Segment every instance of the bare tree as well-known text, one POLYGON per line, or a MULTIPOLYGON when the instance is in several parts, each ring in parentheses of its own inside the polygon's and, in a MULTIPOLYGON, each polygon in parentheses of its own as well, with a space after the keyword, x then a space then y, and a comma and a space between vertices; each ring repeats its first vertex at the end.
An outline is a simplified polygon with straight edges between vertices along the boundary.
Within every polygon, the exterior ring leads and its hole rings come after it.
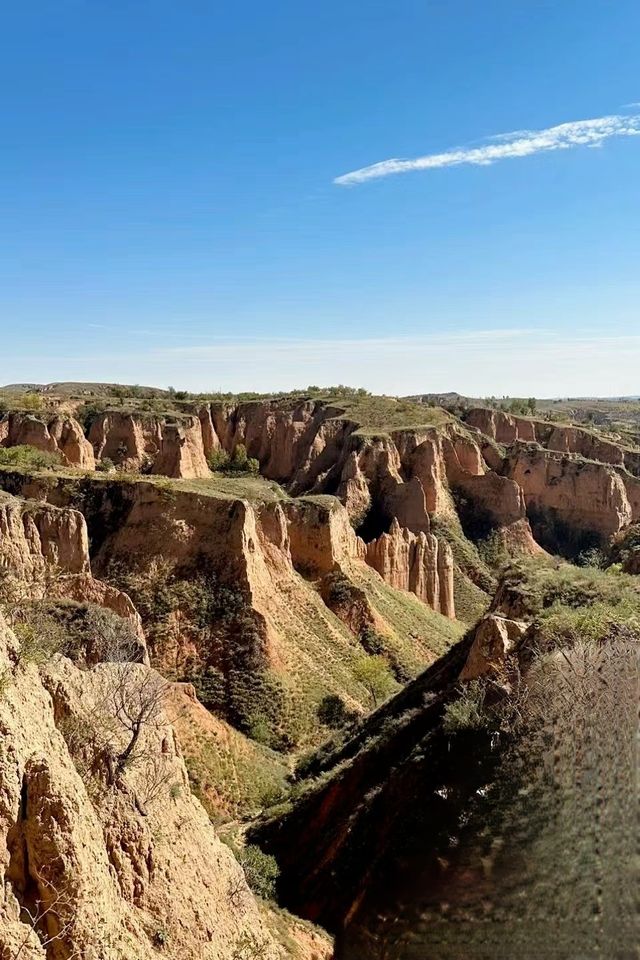
POLYGON ((126 769, 148 756, 148 750, 144 743, 143 732, 159 731, 165 724, 163 705, 167 689, 167 682, 153 670, 131 662, 109 664, 105 674, 105 683, 102 691, 101 706, 105 716, 107 733, 112 732, 113 779, 117 779, 126 769), (113 718, 115 724, 109 722, 113 718))

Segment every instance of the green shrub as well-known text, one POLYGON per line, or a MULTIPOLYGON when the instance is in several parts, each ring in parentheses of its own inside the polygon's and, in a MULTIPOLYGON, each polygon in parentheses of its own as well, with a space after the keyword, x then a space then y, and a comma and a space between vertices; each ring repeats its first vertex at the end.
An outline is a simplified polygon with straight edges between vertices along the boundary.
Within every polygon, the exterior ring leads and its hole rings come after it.
POLYGON ((368 691, 374 708, 398 689, 389 669, 389 666, 385 657, 379 655, 365 656, 355 664, 354 671, 354 676, 368 691))
POLYGON ((317 715, 319 722, 331 729, 339 729, 345 726, 354 719, 355 714, 347 708, 343 698, 336 694, 328 694, 322 698, 317 708, 317 715))
POLYGON ((246 447, 242 444, 238 444, 235 449, 232 456, 222 449, 215 450, 209 455, 208 462, 209 468, 214 472, 219 472, 227 474, 242 474, 257 475, 259 472, 259 464, 258 460, 247 455, 246 447))
POLYGON ((386 653, 386 645, 385 638, 371 626, 366 626, 361 632, 359 638, 361 645, 367 654, 376 656, 381 655, 386 653))
POLYGON ((30 445, 18 445, 12 447, 0 448, 0 466, 9 467, 37 469, 53 469, 61 464, 60 454, 43 451, 37 449, 30 445))
POLYGON ((20 660, 42 664, 51 659, 58 652, 81 664, 93 665, 100 662, 118 662, 141 661, 144 653, 143 645, 130 624, 112 611, 94 604, 65 600, 54 601, 35 600, 20 602, 12 605, 10 611, 12 627, 20 642, 20 660))
POLYGON ((230 457, 228 453, 221 448, 220 448, 211 452, 208 458, 208 463, 209 467, 212 472, 223 472, 227 470, 230 462, 230 457))
POLYGON ((19 661, 41 665, 51 660, 54 655, 62 650, 66 640, 66 635, 62 626, 52 617, 48 615, 33 604, 25 604, 22 609, 14 611, 11 625, 14 633, 19 642, 19 661))
POLYGON ((30 411, 38 411, 44 408, 44 401, 41 395, 36 393, 30 392, 32 393, 26 393, 20 398, 19 405, 23 410, 30 411))
POLYGON ((238 850, 237 857, 243 868, 247 882, 254 893, 264 899, 273 899, 275 895, 277 878, 279 874, 279 868, 274 857, 264 853, 257 845, 249 844, 238 850))
POLYGON ((458 697, 446 705, 443 716, 443 728, 446 733, 451 734, 462 731, 480 729, 486 726, 487 718, 484 712, 485 686, 479 681, 472 681, 462 689, 458 697))
POLYGON ((327 603, 332 608, 349 605, 354 601, 354 587, 350 580, 340 571, 331 571, 325 579, 327 603))
POLYGON ((116 470, 115 465, 112 459, 108 457, 104 457, 96 463, 96 470, 104 472, 112 472, 116 470))
POLYGON ((219 669, 208 665, 202 673, 185 677, 186 681, 193 684, 199 701, 212 712, 219 713, 224 711, 226 699, 225 681, 223 673, 219 669))
POLYGON ((88 432, 94 420, 104 412, 105 407, 105 403, 86 402, 77 408, 75 412, 75 418, 83 427, 85 434, 88 432))
POLYGON ((605 552, 599 547, 593 546, 582 551, 576 558, 576 565, 582 567, 593 567, 599 569, 604 569, 607 565, 607 557, 605 552))
POLYGON ((259 474, 259 464, 258 460, 247 455, 246 447, 242 444, 238 444, 235 449, 228 467, 229 472, 238 473, 259 474))

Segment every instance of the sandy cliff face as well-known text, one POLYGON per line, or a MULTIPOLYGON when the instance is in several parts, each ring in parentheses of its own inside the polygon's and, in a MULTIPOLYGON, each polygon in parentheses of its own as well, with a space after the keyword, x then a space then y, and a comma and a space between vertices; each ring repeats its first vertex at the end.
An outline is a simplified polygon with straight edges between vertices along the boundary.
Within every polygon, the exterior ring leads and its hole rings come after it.
POLYGON ((0 569, 28 585, 31 597, 63 598, 92 603, 109 609, 130 623, 141 644, 142 657, 146 657, 146 647, 140 618, 130 598, 123 592, 93 577, 90 568, 88 531, 84 516, 79 511, 26 500, 0 493, 0 569))
POLYGON ((56 568, 66 574, 89 574, 89 559, 87 527, 82 514, 74 510, 62 510, 49 505, 21 500, 5 494, 0 494, 0 565, 25 580, 31 580, 44 573, 47 568, 56 568))
POLYGON ((507 468, 509 477, 515 481, 523 492, 528 512, 543 514, 552 511, 562 523, 578 532, 591 533, 606 540, 632 522, 637 515, 638 481, 630 477, 626 478, 612 467, 575 458, 571 458, 537 448, 518 447, 510 453, 507 468))
POLYGON ((406 528, 401 528, 395 519, 388 534, 384 533, 366 546, 366 560, 382 577, 385 581, 396 588, 413 592, 433 609, 450 618, 455 618, 453 571, 453 559, 449 545, 443 541, 439 541, 433 534, 421 532, 417 535, 406 528))
POLYGON ((369 436, 361 434, 332 408, 313 400, 288 409, 276 403, 241 404, 236 407, 217 406, 213 418, 222 446, 231 450, 236 442, 244 442, 250 454, 257 457, 265 474, 279 480, 295 493, 306 491, 335 493, 359 527, 359 535, 370 542, 389 530, 393 520, 416 535, 430 532, 429 514, 454 515, 455 509, 450 490, 458 489, 472 498, 497 526, 525 525, 526 507, 522 491, 514 480, 488 467, 480 441, 453 422, 438 428, 394 431, 390 436, 369 436))
POLYGON ((89 438, 97 459, 108 458, 123 470, 138 470, 180 478, 190 479, 210 475, 205 456, 215 447, 215 441, 204 408, 196 415, 186 416, 177 421, 167 421, 164 417, 144 416, 113 411, 99 415, 91 424, 89 438))
POLYGON ((528 418, 511 415, 503 411, 486 408, 474 408, 465 415, 465 421, 487 436, 502 444, 509 445, 519 440, 529 442, 539 441, 538 433, 542 425, 549 427, 544 421, 538 421, 528 418))
MULTIPOLYGON (((509 446, 502 461, 496 452, 489 454, 486 445, 483 450, 494 471, 488 474, 491 479, 483 483, 494 486, 495 496, 482 498, 483 505, 496 516, 502 511, 504 522, 528 515, 534 525, 534 533, 553 549, 562 549, 564 542, 587 542, 589 537, 605 542, 640 516, 640 484, 637 478, 638 454, 587 429, 530 418, 514 417, 501 411, 480 408, 469 411, 465 418, 467 423, 487 437, 509 446)), ((459 476, 455 482, 472 496, 479 481, 459 476)))
POLYGON ((264 401, 236 404, 212 404, 211 409, 212 420, 221 445, 231 453, 239 443, 245 444, 250 456, 258 458, 263 476, 288 484, 293 494, 321 489, 330 474, 334 476, 339 473, 346 440, 356 425, 340 417, 338 410, 312 400, 303 400, 285 404, 279 401, 264 401))
POLYGON ((29 445, 39 450, 46 452, 59 454, 65 465, 91 470, 95 467, 93 448, 84 435, 81 425, 74 418, 62 416, 47 417, 24 413, 13 412, 7 414, 0 422, 0 446, 29 445))
MULTIPOLYGON (((104 767, 91 772, 88 755, 75 747, 74 730, 97 726, 99 716, 111 707, 104 695, 118 666, 102 663, 90 671, 81 671, 62 658, 52 663, 41 677, 36 667, 19 663, 17 641, 0 622, 0 665, 7 680, 0 704, 2 798, 0 804, 0 868, 4 892, 0 907, 0 944, 4 957, 23 956, 33 960, 65 960, 74 955, 104 959, 151 960, 163 948, 190 960, 226 960, 238 955, 243 936, 251 936, 269 959, 281 956, 262 920, 257 905, 232 854, 220 843, 202 807, 190 794, 187 775, 172 728, 163 714, 144 730, 144 762, 127 769, 111 784, 104 780, 104 767), (27 918, 39 911, 43 914, 38 938, 27 918), (159 783, 159 794, 150 800, 151 781, 159 783), (50 941, 46 951, 41 940, 50 941)), ((145 666, 133 666, 143 680, 154 675, 145 666)))
POLYGON ((586 428, 538 419, 514 416, 502 411, 483 408, 474 408, 465 415, 465 421, 480 432, 502 444, 509 446, 519 441, 537 443, 549 450, 569 454, 575 454, 588 459, 617 466, 624 466, 632 473, 636 474, 640 460, 637 452, 626 448, 613 440, 609 440, 586 428))

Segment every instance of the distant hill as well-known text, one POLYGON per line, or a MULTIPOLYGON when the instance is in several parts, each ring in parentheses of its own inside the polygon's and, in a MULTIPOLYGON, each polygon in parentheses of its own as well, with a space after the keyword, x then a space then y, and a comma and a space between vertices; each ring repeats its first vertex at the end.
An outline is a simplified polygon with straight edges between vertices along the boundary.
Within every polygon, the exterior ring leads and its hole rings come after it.
POLYGON ((98 395, 110 394, 113 390, 134 391, 139 394, 151 396, 168 396, 169 391, 156 387, 126 384, 91 382, 53 382, 44 384, 38 383, 15 383, 2 386, 0 390, 12 393, 25 393, 29 392, 98 395))

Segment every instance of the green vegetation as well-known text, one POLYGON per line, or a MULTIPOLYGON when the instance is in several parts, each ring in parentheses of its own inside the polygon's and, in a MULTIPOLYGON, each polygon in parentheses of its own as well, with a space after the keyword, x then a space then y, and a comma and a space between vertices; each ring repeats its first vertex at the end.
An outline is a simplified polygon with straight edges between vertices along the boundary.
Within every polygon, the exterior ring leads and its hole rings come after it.
MULTIPOLYGON (((276 892, 276 883, 279 873, 278 865, 274 857, 263 852, 259 846, 249 843, 242 843, 238 835, 238 831, 232 829, 220 833, 220 838, 229 848, 243 869, 247 883, 251 889, 256 895, 265 900, 273 900, 276 892)), ((237 891, 232 890, 230 895, 234 897, 237 891)))
POLYGON ((403 664, 411 677, 415 677, 430 662, 446 652, 462 635, 464 627, 460 622, 451 620, 434 611, 413 594, 395 589, 384 582, 368 567, 360 566, 349 571, 353 582, 364 591, 370 604, 391 628, 393 635, 385 635, 385 647, 388 655, 392 652, 396 660, 403 664))
POLYGON ((267 669, 264 649, 263 628, 242 591, 224 581, 203 563, 196 569, 179 569, 166 560, 157 559, 142 570, 132 570, 113 563, 107 573, 111 581, 131 596, 142 618, 150 647, 155 658, 166 664, 170 661, 178 629, 183 644, 193 647, 196 652, 184 663, 176 663, 176 679, 192 682, 203 695, 210 710, 259 742, 278 749, 291 749, 297 741, 296 711, 292 696, 279 677, 267 669))
POLYGON ((384 700, 398 691, 399 687, 392 677, 387 660, 383 655, 369 655, 361 659, 356 665, 354 671, 355 676, 367 690, 371 699, 371 705, 375 708, 384 700))
POLYGON ((463 731, 480 729, 486 726, 487 720, 484 710, 486 690, 485 685, 479 681, 472 681, 464 686, 457 697, 446 704, 443 716, 443 729, 448 735, 463 731))
POLYGON ((0 448, 0 467, 21 469, 50 470, 54 469, 62 464, 60 454, 41 451, 29 445, 18 445, 12 447, 0 448))
POLYGON ((45 405, 43 397, 39 394, 35 393, 26 393, 21 396, 19 404, 21 409, 28 411, 38 411, 43 409, 45 405))
POLYGON ((253 816, 262 809, 280 801, 287 794, 287 778, 289 770, 281 755, 249 739, 231 727, 223 727, 222 722, 213 720, 220 727, 209 729, 191 721, 187 714, 177 718, 176 722, 190 780, 191 788, 203 805, 213 822, 220 823, 236 818, 253 816))
POLYGON ((322 397, 341 409, 346 418, 354 420, 358 425, 357 433, 364 436, 386 436, 394 431, 410 429, 426 429, 444 424, 451 419, 450 415, 440 408, 392 397, 365 395, 357 394, 353 396, 322 397))
POLYGON ((435 535, 446 540, 451 547, 455 562, 466 576, 482 590, 488 594, 492 594, 496 585, 496 578, 486 562, 480 554, 476 545, 466 537, 460 524, 455 516, 447 517, 440 514, 434 514, 431 518, 431 529, 435 535))
MULTIPOLYGON (((0 579, 0 606, 20 643, 19 661, 41 665, 49 661, 58 653, 68 657, 81 666, 89 666, 105 661, 124 662, 138 661, 142 658, 143 647, 130 623, 112 611, 95 604, 64 599, 56 600, 34 598, 29 587, 3 570, 0 579)), ((43 581, 38 586, 45 594, 53 587, 54 575, 50 583, 43 581)))
POLYGON ((473 624, 486 610, 497 583, 495 574, 492 568, 494 563, 502 563, 505 559, 500 548, 496 549, 494 534, 489 533, 485 540, 476 545, 466 537, 456 517, 448 517, 439 514, 431 516, 431 529, 435 535, 447 541, 451 547, 454 559, 454 593, 456 617, 465 624, 473 624))
POLYGON ((257 845, 247 844, 239 849, 237 857, 244 871, 247 882, 254 893, 264 899, 274 899, 276 890, 276 881, 279 874, 279 868, 274 857, 263 852, 257 845))
POLYGON ((257 475, 259 472, 259 463, 257 459, 248 456, 246 448, 243 444, 238 444, 235 448, 231 457, 227 452, 220 448, 216 450, 212 451, 208 459, 208 465, 213 472, 219 472, 232 475, 237 474, 257 475))
POLYGON ((612 630, 640 624, 640 581, 635 577, 622 573, 616 568, 603 571, 593 567, 580 568, 561 562, 530 561, 511 564, 505 573, 502 590, 518 614, 534 621, 534 634, 537 644, 541 650, 570 646, 579 641, 597 642, 610 634, 612 630))
POLYGON ((343 698, 336 694, 327 694, 319 703, 317 709, 318 721, 331 729, 341 729, 353 720, 356 715, 348 709, 343 698))

